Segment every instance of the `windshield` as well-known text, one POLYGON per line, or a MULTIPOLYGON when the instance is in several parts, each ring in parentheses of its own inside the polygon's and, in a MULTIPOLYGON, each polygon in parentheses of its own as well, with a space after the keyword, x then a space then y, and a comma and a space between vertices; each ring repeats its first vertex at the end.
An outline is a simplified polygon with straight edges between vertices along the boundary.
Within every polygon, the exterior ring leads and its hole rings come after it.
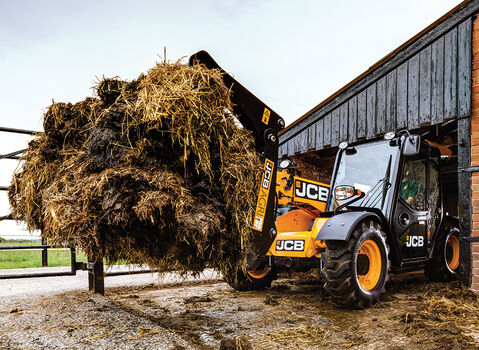
POLYGON ((329 210, 334 210, 339 206, 352 200, 358 196, 338 201, 334 197, 334 189, 340 185, 350 185, 364 193, 364 197, 351 204, 353 206, 384 209, 390 194, 391 182, 391 174, 394 174, 394 168, 399 151, 398 147, 390 145, 389 141, 384 141, 355 147, 351 147, 340 153, 337 171, 332 188, 332 197, 329 206, 329 210))

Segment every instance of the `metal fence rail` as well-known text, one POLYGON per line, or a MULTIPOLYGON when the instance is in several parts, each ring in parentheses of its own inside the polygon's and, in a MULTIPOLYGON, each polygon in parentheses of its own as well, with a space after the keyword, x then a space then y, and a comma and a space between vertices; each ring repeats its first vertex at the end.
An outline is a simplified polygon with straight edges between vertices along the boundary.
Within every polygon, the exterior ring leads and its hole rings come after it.
MULTIPOLYGON (((72 276, 76 275, 76 270, 82 270, 84 263, 78 262, 76 260, 76 252, 75 248, 66 248, 70 250, 70 271, 60 272, 51 272, 33 273, 11 274, 0 275, 0 279, 12 279, 23 278, 42 277, 65 276, 72 276)), ((47 245, 29 245, 27 246, 0 246, 0 251, 23 250, 40 250, 45 251, 50 248, 65 248, 47 245)))
MULTIPOLYGON (((104 278, 107 276, 114 276, 135 274, 150 273, 154 271, 148 269, 142 270, 119 271, 105 272, 103 262, 99 262, 93 257, 88 257, 88 263, 76 262, 76 252, 75 248, 66 248, 70 250, 70 271, 60 272, 27 273, 15 274, 10 274, 0 275, 0 279, 10 279, 25 278, 44 277, 67 276, 75 276, 77 270, 88 270, 89 289, 97 293, 104 294, 104 278)), ((15 246, 0 246, 0 251, 25 250, 42 250, 42 266, 47 268, 48 264, 47 249, 64 248, 62 247, 47 245, 43 238, 41 245, 15 246)), ((40 133, 35 131, 0 126, 0 132, 4 132, 29 135, 40 133)), ((0 160, 4 159, 17 160, 21 159, 20 155, 24 153, 27 149, 23 149, 5 154, 0 154, 0 160)), ((10 214, 4 216, 0 216, 0 222, 4 220, 13 220, 13 216, 10 214)), ((8 186, 0 186, 0 191, 9 191, 8 186)))
POLYGON ((5 132, 21 134, 31 135, 35 133, 40 133, 40 132, 29 130, 21 129, 6 127, 1 127, 0 125, 0 132, 5 132))
POLYGON ((76 259, 76 248, 66 248, 59 246, 55 246, 42 244, 40 245, 8 246, 0 246, 0 251, 29 250, 42 250, 42 264, 44 267, 48 266, 46 254, 47 249, 70 249, 70 271, 56 272, 25 273, 15 274, 0 274, 0 280, 5 279, 33 278, 40 277, 75 276, 77 270, 88 270, 89 290, 104 295, 104 277, 127 275, 150 273, 155 271, 148 269, 105 272, 103 262, 94 262, 95 259, 89 258, 89 263, 77 262, 76 259))
POLYGON ((11 152, 7 154, 0 155, 0 159, 7 159, 16 160, 20 159, 20 156, 17 155, 24 153, 27 149, 22 149, 17 151, 11 152))

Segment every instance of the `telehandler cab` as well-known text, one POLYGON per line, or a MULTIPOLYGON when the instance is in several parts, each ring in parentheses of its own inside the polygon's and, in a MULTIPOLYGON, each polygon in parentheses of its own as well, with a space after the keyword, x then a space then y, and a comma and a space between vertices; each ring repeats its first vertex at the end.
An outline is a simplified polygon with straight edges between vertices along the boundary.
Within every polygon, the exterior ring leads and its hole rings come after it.
POLYGON ((448 158, 451 154, 450 150, 432 142, 422 141, 420 135, 387 133, 386 139, 352 147, 344 143, 336 158, 331 186, 334 190, 328 199, 328 211, 321 215, 326 219, 315 239, 326 241, 326 249, 322 255, 322 265, 321 274, 325 280, 325 289, 337 305, 348 307, 365 307, 377 301, 383 293, 388 274, 400 273, 424 269, 426 276, 433 280, 448 280, 456 275, 459 265, 458 218, 446 216, 443 211, 443 198, 440 177, 441 158, 448 158))
MULTIPOLYGON (((459 231, 457 218, 445 215, 443 211, 443 198, 440 177, 440 159, 451 155, 448 149, 432 142, 423 141, 419 135, 387 133, 384 140, 352 146, 342 143, 337 154, 329 191, 327 185, 310 181, 309 194, 313 201, 308 203, 307 186, 300 183, 303 179, 294 177, 290 162, 282 162, 281 171, 277 173, 278 163, 278 133, 284 126, 284 121, 274 112, 229 75, 225 72, 222 79, 231 90, 236 115, 243 126, 253 132, 257 150, 263 157, 264 167, 252 229, 256 232, 251 248, 246 252, 248 268, 246 272, 239 269, 221 271, 225 279, 236 290, 250 290, 270 287, 277 267, 298 268, 319 267, 326 291, 334 303, 342 307, 361 308, 376 303, 384 292, 388 275, 424 269, 426 276, 433 280, 446 280, 455 276, 459 266, 459 231)), ((190 57, 190 63, 199 62, 210 68, 222 69, 204 50, 190 57)))

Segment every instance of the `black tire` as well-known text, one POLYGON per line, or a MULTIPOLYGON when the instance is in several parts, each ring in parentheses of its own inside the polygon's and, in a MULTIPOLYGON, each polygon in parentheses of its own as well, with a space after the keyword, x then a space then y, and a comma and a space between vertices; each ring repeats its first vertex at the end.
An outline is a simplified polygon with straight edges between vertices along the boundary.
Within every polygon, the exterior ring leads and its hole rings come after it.
POLYGON ((455 224, 451 223, 447 223, 439 234, 434 247, 432 258, 426 263, 425 270, 425 274, 428 279, 432 281, 449 281, 457 278, 459 267, 459 231, 455 224), (454 253, 453 244, 457 243, 457 251, 454 253))
POLYGON ((276 273, 274 268, 270 268, 269 272, 265 276, 261 278, 254 278, 249 274, 244 272, 240 269, 231 268, 229 269, 223 269, 222 274, 225 281, 234 289, 238 291, 243 291, 260 290, 270 288, 273 280, 276 279, 276 273))
POLYGON ((385 235, 379 224, 372 220, 365 220, 357 225, 348 241, 326 241, 327 249, 322 255, 323 263, 322 275, 325 280, 325 290, 330 296, 333 303, 340 307, 347 308, 363 308, 377 302, 385 291, 385 285, 388 278, 389 263, 388 258, 388 249, 385 239, 385 235), (361 246, 373 248, 375 258, 373 269, 371 269, 370 260, 367 255, 359 252, 361 246), (365 281, 366 273, 375 274, 371 282, 365 281), (365 283, 369 283, 368 288, 365 283), (364 288, 361 283, 365 284, 364 288))

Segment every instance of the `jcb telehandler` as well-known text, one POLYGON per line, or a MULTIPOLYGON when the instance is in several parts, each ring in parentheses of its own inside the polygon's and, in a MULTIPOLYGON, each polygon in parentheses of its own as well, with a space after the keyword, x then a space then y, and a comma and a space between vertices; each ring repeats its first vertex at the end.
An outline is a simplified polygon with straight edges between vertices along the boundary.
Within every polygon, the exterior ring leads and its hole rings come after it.
MULTIPOLYGON (((421 140, 419 135, 387 133, 385 139, 353 146, 341 142, 336 158, 329 191, 323 184, 309 187, 310 196, 324 203, 324 207, 314 210, 292 210, 293 199, 282 214, 278 202, 292 196, 280 190, 276 193, 276 185, 285 186, 281 181, 292 181, 286 176, 275 176, 278 165, 278 133, 284 126, 284 121, 274 112, 225 72, 224 81, 231 90, 236 114, 244 127, 252 131, 256 139, 257 150, 263 157, 264 165, 253 226, 256 235, 251 250, 247 252, 248 271, 223 271, 224 279, 236 290, 260 289, 271 285, 277 266, 315 266, 320 268, 326 292, 330 295, 333 302, 342 307, 362 308, 378 301, 384 291, 388 275, 424 269, 426 275, 433 280, 444 280, 454 277, 459 267, 458 219, 446 216, 443 211, 440 172, 441 158, 450 155, 450 150, 437 144, 421 140)), ((211 68, 222 69, 206 52, 201 51, 190 58, 190 63, 197 61, 211 68)), ((288 159, 281 164, 281 169, 291 176, 290 163, 288 159)), ((294 194, 304 194, 307 189, 298 181, 294 194)))

